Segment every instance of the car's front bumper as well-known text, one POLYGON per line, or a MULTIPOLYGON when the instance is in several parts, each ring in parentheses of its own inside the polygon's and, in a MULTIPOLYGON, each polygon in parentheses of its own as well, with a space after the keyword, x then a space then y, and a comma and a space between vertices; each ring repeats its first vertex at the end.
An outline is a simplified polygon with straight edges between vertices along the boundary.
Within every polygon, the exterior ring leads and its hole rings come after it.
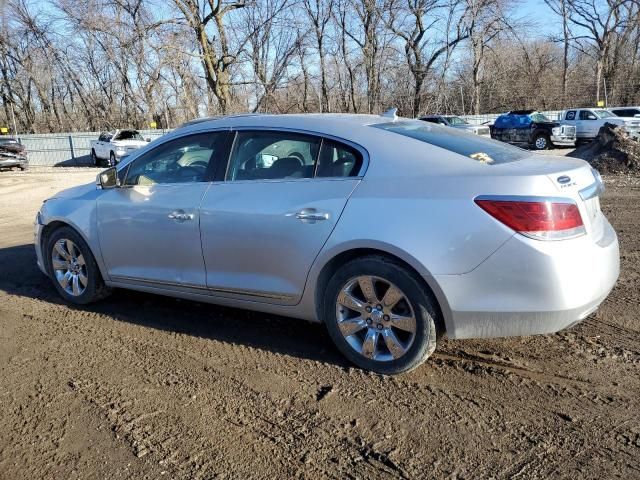
POLYGON ((574 136, 569 137, 564 135, 552 135, 551 137, 551 141, 554 145, 569 146, 574 146, 576 142, 576 137, 574 136))
POLYGON ((0 157, 0 168, 19 167, 23 167, 27 165, 29 161, 25 158, 15 157, 0 157))
POLYGON ((448 303, 450 315, 445 319, 448 337, 459 338, 499 337, 552 333, 573 325, 594 311, 606 297, 616 282, 619 272, 619 249, 616 233, 604 218, 603 235, 596 242, 589 236, 563 241, 542 241, 530 239, 516 234, 473 271, 460 275, 440 275, 434 276, 448 303))
POLYGON ((38 213, 35 220, 34 225, 34 244, 36 255, 37 265, 42 272, 46 275, 47 273, 45 268, 41 242, 42 234, 44 227, 40 220, 40 213, 38 213))

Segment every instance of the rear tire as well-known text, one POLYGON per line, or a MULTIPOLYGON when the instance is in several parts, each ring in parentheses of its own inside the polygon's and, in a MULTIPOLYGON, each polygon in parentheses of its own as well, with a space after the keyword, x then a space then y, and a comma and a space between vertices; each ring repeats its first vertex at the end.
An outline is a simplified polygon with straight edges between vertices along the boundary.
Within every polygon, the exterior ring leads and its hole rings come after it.
POLYGON ((426 360, 436 348, 436 326, 441 325, 439 309, 435 298, 416 277, 401 264, 384 256, 373 255, 355 259, 347 263, 334 273, 325 290, 322 307, 322 316, 329 334, 340 352, 358 367, 385 375, 394 375, 414 369, 426 360))
POLYGON ((100 160, 97 156, 94 149, 92 149, 91 152, 91 158, 93 165, 97 167, 100 166, 100 160))
POLYGON ((47 272, 59 294, 68 302, 82 305, 94 302, 106 297, 111 293, 111 289, 105 285, 93 254, 84 240, 72 227, 62 227, 53 231, 46 240, 44 250, 47 272))
POLYGON ((116 166, 116 158, 114 153, 112 152, 110 152, 109 166, 111 167, 116 166))

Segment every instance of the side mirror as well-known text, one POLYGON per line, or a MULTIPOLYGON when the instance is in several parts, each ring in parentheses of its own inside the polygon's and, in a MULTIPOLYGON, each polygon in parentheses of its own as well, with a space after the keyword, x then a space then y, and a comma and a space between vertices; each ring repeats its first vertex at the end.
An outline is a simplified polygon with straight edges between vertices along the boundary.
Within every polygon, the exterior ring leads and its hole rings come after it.
POLYGON ((98 174, 97 179, 97 187, 103 189, 109 189, 119 187, 119 181, 117 173, 118 173, 116 167, 112 167, 98 174))
POLYGON ((145 138, 146 143, 147 142, 151 142, 151 140, 148 136, 147 138, 145 138))

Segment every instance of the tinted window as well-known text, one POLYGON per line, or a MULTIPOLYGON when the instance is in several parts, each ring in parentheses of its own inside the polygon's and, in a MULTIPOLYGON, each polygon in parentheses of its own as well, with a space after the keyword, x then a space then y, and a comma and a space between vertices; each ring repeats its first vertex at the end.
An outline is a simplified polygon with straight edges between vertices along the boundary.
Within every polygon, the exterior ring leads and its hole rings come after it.
POLYGON ((119 132, 115 139, 118 140, 135 140, 142 141, 144 140, 138 131, 132 130, 124 130, 119 132))
POLYGON ((576 112, 572 110, 566 113, 566 120, 574 120, 576 112))
POLYGON ((143 185, 197 182, 207 181, 213 166, 212 162, 224 160, 225 144, 226 132, 208 132, 179 138, 165 143, 150 151, 134 161, 130 166, 125 181, 125 185, 143 185))
POLYGON ((597 118, 592 112, 585 110, 581 110, 579 116, 580 120, 596 120, 597 118))
POLYGON ((372 126, 418 140, 473 159, 483 163, 494 164, 506 163, 526 157, 528 153, 510 145, 473 135, 469 135, 465 132, 450 128, 445 128, 420 122, 409 121, 372 125, 372 126))
POLYGON ((231 181, 240 180, 253 180, 294 178, 313 178, 315 167, 321 140, 317 137, 288 132, 258 131, 239 131, 236 136, 226 179, 231 181))
POLYGON ((319 157, 316 177, 345 177, 356 176, 360 173, 363 163, 362 155, 355 149, 349 146, 325 138, 322 142, 321 151, 319 157))

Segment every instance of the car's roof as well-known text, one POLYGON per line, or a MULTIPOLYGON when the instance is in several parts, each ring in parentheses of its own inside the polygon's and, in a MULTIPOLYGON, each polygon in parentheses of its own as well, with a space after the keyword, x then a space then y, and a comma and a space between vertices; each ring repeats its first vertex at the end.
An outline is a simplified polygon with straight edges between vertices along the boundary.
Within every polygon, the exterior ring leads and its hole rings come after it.
POLYGON ((192 122, 186 126, 173 130, 177 134, 181 134, 215 128, 229 128, 233 127, 248 128, 280 128, 305 131, 343 138, 357 142, 361 139, 367 138, 378 133, 369 126, 395 120, 400 121, 417 121, 412 119, 379 115, 347 114, 328 114, 252 114, 234 115, 211 119, 207 119, 197 122, 192 122))

